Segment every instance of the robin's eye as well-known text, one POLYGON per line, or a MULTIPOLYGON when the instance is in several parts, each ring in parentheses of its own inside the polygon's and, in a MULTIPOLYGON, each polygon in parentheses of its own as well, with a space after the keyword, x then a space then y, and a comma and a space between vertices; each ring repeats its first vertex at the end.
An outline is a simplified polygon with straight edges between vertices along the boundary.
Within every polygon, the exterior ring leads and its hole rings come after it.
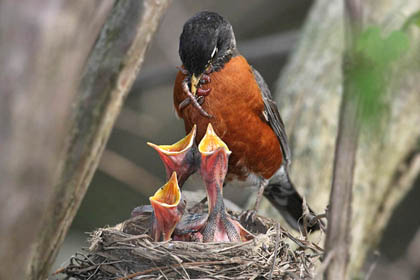
POLYGON ((216 45, 212 52, 211 57, 212 59, 214 57, 218 50, 217 46, 216 45))

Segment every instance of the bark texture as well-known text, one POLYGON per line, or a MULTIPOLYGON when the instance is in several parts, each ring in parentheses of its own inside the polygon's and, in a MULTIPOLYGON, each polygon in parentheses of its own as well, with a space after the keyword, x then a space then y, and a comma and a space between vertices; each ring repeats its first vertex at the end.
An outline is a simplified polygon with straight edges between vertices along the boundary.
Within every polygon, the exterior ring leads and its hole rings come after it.
MULTIPOLYGON (((332 178, 334 149, 337 132, 338 115, 343 89, 343 78, 341 68, 344 49, 344 10, 342 1, 318 0, 314 5, 305 24, 300 42, 279 80, 276 94, 279 108, 286 125, 293 153, 291 178, 313 208, 318 212, 323 212, 328 203, 332 178)), ((420 170, 418 163, 411 154, 419 152, 420 131, 417 127, 420 120, 418 112, 420 105, 420 74, 418 61, 419 45, 419 33, 417 29, 410 28, 410 52, 396 68, 391 86, 392 100, 388 118, 383 120, 384 133, 380 138, 369 134, 363 135, 357 152, 353 193, 352 238, 350 273, 354 276, 360 268, 368 251, 377 244, 394 208, 411 187, 416 176, 420 170)), ((385 32, 398 29, 409 16, 420 9, 420 2, 413 0, 403 1, 395 0, 373 1, 363 1, 365 25, 375 24, 384 28, 385 32)))
POLYGON ((142 1, 132 0, 116 1, 109 16, 101 31, 83 72, 76 101, 73 108, 71 120, 71 128, 67 133, 67 147, 59 165, 60 169, 57 182, 54 187, 52 197, 42 221, 41 231, 37 238, 27 273, 28 279, 44 279, 48 274, 52 263, 77 211, 95 171, 117 116, 142 64, 145 52, 158 25, 161 17, 169 4, 170 0, 146 0, 142 1))
POLYGON ((76 93, 81 70, 103 22, 104 17, 111 6, 103 1, 25 1, 4 0, 0 2, 0 147, 1 154, 0 169, 0 279, 23 279, 32 242, 41 228, 40 217, 44 212, 56 182, 57 164, 65 144, 65 138, 72 101, 76 93))
POLYGON ((360 98, 361 94, 354 80, 354 74, 357 70, 358 64, 362 62, 363 58, 356 50, 356 41, 360 34, 362 26, 362 6, 359 0, 346 0, 344 5, 345 27, 345 49, 343 55, 342 71, 343 75, 343 91, 339 113, 338 122, 338 129, 335 147, 335 153, 333 167, 332 181, 327 218, 328 218, 328 225, 325 243, 325 254, 333 256, 325 272, 325 279, 345 279, 350 258, 351 229, 352 205, 352 195, 356 155, 360 136, 361 120, 358 113, 361 105, 360 98))

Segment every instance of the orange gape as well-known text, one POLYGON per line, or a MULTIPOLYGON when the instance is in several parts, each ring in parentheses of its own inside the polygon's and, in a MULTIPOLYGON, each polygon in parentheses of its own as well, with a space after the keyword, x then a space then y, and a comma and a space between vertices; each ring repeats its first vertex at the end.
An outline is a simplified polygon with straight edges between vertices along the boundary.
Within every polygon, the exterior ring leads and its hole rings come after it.
POLYGON ((249 173, 254 173, 266 179, 270 179, 280 167, 283 159, 282 150, 275 132, 265 120, 263 115, 264 105, 260 89, 249 64, 243 56, 235 56, 219 71, 210 73, 211 83, 203 85, 203 89, 211 88, 211 93, 205 99, 202 108, 210 114, 212 118, 203 117, 197 109, 190 105, 180 111, 178 108, 180 103, 187 98, 181 84, 186 76, 179 70, 176 79, 174 89, 174 102, 177 113, 185 121, 185 128, 187 132, 191 131, 193 124, 197 124, 197 144, 205 134, 208 123, 211 123, 216 133, 228 146, 232 152, 229 162, 227 180, 236 179, 245 180, 249 173))

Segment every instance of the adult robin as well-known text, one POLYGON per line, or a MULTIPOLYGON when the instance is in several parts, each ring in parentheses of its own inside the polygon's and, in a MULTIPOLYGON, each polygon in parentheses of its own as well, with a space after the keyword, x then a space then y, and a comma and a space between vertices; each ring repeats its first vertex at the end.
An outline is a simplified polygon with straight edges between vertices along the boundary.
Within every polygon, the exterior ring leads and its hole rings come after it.
MULTIPOLYGON (((298 229, 303 223, 303 200, 296 190, 288 175, 288 170, 291 160, 291 155, 283 122, 267 85, 258 71, 254 69, 238 51, 232 26, 224 17, 214 12, 203 11, 197 14, 186 22, 180 37, 179 52, 182 64, 176 77, 174 88, 174 103, 177 115, 184 120, 186 132, 189 132, 196 124, 196 143, 200 142, 206 132, 207 125, 211 123, 216 133, 227 145, 231 151, 226 182, 237 181, 244 181, 252 185, 258 185, 259 189, 254 209, 248 212, 249 217, 253 218, 258 208, 261 196, 265 196, 293 228, 298 229)), ((316 231, 320 227, 314 218, 314 214, 309 208, 309 220, 314 222, 307 229, 316 231)))

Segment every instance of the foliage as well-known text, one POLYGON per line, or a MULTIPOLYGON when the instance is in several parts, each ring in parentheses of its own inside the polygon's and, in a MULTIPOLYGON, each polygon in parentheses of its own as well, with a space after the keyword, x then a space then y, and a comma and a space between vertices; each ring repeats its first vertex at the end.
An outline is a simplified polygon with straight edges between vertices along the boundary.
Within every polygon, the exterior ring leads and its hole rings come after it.
POLYGON ((358 95, 358 99, 360 103, 360 114, 362 125, 371 128, 376 126, 387 110, 389 104, 388 95, 388 89, 393 77, 393 66, 409 49, 409 36, 402 30, 393 31, 385 37, 380 27, 376 26, 372 26, 365 29, 358 37, 355 43, 355 53, 357 57, 356 62, 353 66, 350 77, 358 95))
POLYGON ((404 24, 402 28, 402 30, 407 31, 410 26, 413 25, 417 25, 415 26, 420 27, 420 10, 409 17, 404 24))

